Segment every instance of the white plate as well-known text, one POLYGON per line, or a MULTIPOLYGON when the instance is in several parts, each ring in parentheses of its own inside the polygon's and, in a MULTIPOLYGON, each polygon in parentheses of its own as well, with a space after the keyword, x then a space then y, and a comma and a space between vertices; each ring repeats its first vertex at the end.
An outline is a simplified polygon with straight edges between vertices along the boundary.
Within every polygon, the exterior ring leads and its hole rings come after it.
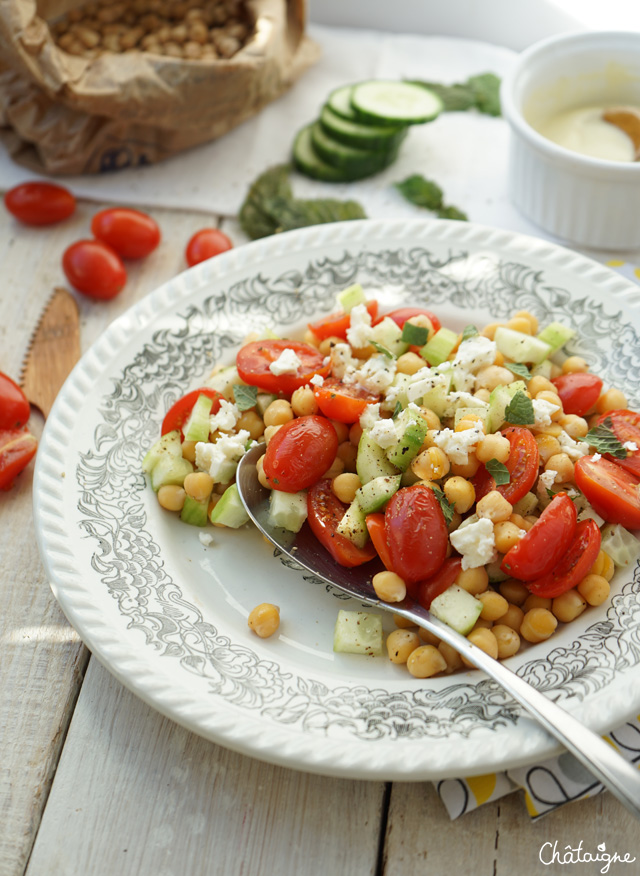
MULTIPOLYGON (((336 292, 357 279, 380 299, 384 309, 407 303, 427 305, 452 327, 507 318, 514 310, 529 308, 544 323, 554 319, 575 325, 580 339, 570 348, 584 355, 607 384, 625 388, 631 406, 638 406, 640 295, 638 288, 593 261, 542 241, 466 223, 430 221, 365 221, 319 226, 265 239, 224 254, 173 279, 116 320, 79 363, 59 395, 45 430, 35 472, 35 516, 40 551, 54 591, 67 616, 88 646, 119 680, 156 709, 203 736, 255 757, 309 771, 357 778, 415 780, 474 774, 529 763, 553 752, 557 747, 498 687, 475 670, 422 682, 385 659, 332 654, 332 632, 337 610, 358 606, 280 561, 255 530, 212 530, 214 546, 203 547, 197 529, 162 511, 139 469, 142 454, 157 437, 164 411, 185 391, 196 387, 217 361, 231 362, 243 337, 252 329, 269 326, 280 334, 298 336, 308 320, 333 309, 336 292), (247 628, 248 611, 264 600, 282 606, 280 635, 260 641, 247 628)), ((614 578, 613 599, 510 661, 511 666, 597 731, 614 727, 640 708, 640 602, 637 577, 628 572, 614 578)))

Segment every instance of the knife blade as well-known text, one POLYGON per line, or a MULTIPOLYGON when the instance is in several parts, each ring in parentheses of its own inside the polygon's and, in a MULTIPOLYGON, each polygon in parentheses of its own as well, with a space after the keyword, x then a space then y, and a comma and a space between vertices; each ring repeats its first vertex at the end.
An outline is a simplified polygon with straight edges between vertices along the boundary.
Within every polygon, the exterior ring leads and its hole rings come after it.
POLYGON ((31 404, 39 409, 46 418, 61 387, 81 355, 78 306, 72 295, 65 288, 57 287, 45 308, 33 334, 24 359, 20 381, 22 388, 31 404))

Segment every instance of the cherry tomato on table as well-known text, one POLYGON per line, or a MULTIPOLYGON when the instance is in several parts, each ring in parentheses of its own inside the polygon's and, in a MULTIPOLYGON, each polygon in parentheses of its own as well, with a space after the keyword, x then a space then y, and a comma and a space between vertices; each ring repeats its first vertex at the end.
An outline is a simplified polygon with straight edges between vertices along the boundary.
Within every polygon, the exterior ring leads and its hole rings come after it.
POLYGON ((612 461, 634 475, 640 477, 640 414, 626 409, 621 409, 604 413, 598 418, 597 425, 603 424, 611 428, 620 443, 633 442, 639 449, 635 451, 628 451, 626 458, 619 459, 606 455, 606 458, 612 461))
POLYGON ((555 387, 562 403, 565 414, 583 416, 595 405, 602 391, 603 381, 597 376, 588 372, 575 372, 561 375, 551 381, 555 387))
POLYGON ((27 182, 17 186, 5 193, 4 200, 7 210, 16 218, 25 224, 36 226, 42 226, 56 223, 65 219, 72 215, 76 206, 76 199, 70 191, 61 186, 46 182, 27 182))
MULTIPOLYGON (((342 503, 335 495, 331 487, 331 479, 321 479, 310 487, 307 498, 308 521, 313 534, 340 565, 347 567, 354 567, 373 560, 377 556, 375 548, 371 542, 367 543, 364 548, 358 548, 353 542, 336 531, 339 524, 348 506, 342 503)), ((283 430, 278 431, 272 440, 283 430)))
POLYGON ((583 493, 594 510, 610 523, 616 523, 630 529, 640 529, 640 479, 613 462, 602 458, 596 461, 593 456, 582 456, 575 464, 574 472, 576 485, 583 493))
POLYGON ((65 275, 74 288, 91 298, 107 300, 116 296, 125 285, 127 277, 125 268, 119 256, 112 248, 98 240, 80 240, 69 246, 63 255, 62 264, 65 275))
POLYGON ((338 440, 335 427, 326 419, 315 414, 296 418, 283 425, 273 436, 267 446, 263 466, 265 476, 274 488, 286 492, 297 492, 309 487, 321 478, 334 461, 338 447, 338 440))
MULTIPOLYGON (((316 336, 319 340, 323 340, 329 337, 337 337, 346 339, 347 330, 350 328, 350 314, 342 312, 337 313, 333 313, 313 323, 309 323, 308 327, 316 336)), ((368 300, 365 306, 372 319, 372 323, 375 323, 378 310, 378 302, 375 300, 368 300)))
POLYGON ((36 453, 37 447, 37 439, 24 429, 8 429, 0 430, 0 490, 8 491, 13 485, 14 479, 27 465, 36 453))
POLYGON ((577 586, 589 572, 596 560, 600 550, 601 540, 600 530, 594 520, 588 519, 577 523, 573 540, 557 565, 546 575, 533 581, 528 582, 526 586, 532 594, 545 598, 554 598, 577 586))
POLYGON ((326 377, 329 372, 329 365, 324 365, 324 358, 316 348, 304 343, 285 340, 262 340, 247 344, 240 349, 236 358, 236 365, 240 378, 247 384, 257 386, 269 392, 291 394, 297 389, 308 384, 311 378, 316 374, 326 377), (301 361, 296 373, 276 375, 270 370, 270 365, 277 360, 285 349, 291 349, 301 361))
POLYGON ((188 266, 191 267, 223 252, 232 249, 233 245, 230 239, 222 232, 218 229, 214 228, 206 228, 195 233, 188 242, 185 252, 185 256, 188 266))
POLYGON ((92 219, 91 230, 95 237, 112 248, 123 258, 136 259, 143 258, 150 254, 159 244, 161 237, 159 226, 151 217, 140 211, 127 208, 110 208, 98 212, 92 219))
POLYGON ((344 423, 351 424, 357 421, 367 405, 376 403, 380 400, 380 396, 371 393, 355 384, 349 385, 344 384, 338 379, 330 378, 313 391, 319 408, 326 417, 344 423))
POLYGON ((13 429, 18 429, 28 421, 30 414, 30 405, 21 388, 8 376, 0 371, 0 430, 13 429))
POLYGON ((164 417, 161 429, 162 435, 175 430, 179 430, 182 432, 183 427, 187 422, 191 414, 192 410, 200 395, 204 395, 213 400, 211 411, 212 415, 216 414, 220 407, 221 394, 210 388, 203 387, 188 393, 176 401, 169 410, 164 417))
POLYGON ((501 564, 502 571, 522 581, 535 581, 551 572, 560 561, 573 541, 575 535, 577 518, 575 506, 566 493, 558 493, 544 510, 538 520, 520 541, 506 553, 501 564))
POLYGON ((391 561, 393 570, 408 583, 421 581, 434 575, 441 567, 445 559, 448 542, 447 526, 440 506, 432 490, 420 483, 397 491, 389 501, 385 510, 385 526, 391 561))
POLYGON ((436 333, 441 327, 441 323, 437 316, 430 311, 422 308, 414 307, 403 307, 382 315, 375 322, 379 322, 386 317, 391 318, 401 329, 408 320, 420 315, 426 316, 430 321, 436 333))
POLYGON ((496 485, 494 478, 490 474, 482 463, 472 481, 475 489, 477 501, 493 490, 497 490, 509 503, 514 504, 526 495, 534 484, 538 475, 539 463, 539 452, 537 444, 532 434, 528 429, 514 426, 502 430, 502 434, 509 439, 511 447, 509 458, 505 464, 510 474, 510 480, 508 484, 496 485))

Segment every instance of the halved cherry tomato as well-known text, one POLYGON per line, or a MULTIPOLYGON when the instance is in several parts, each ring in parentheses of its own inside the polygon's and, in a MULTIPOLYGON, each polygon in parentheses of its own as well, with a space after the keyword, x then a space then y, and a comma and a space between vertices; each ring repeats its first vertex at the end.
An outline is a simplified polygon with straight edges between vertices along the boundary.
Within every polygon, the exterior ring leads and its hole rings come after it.
POLYGON ((436 573, 426 580, 408 586, 408 590, 415 600, 425 608, 429 609, 432 601, 450 587, 456 580, 462 568, 462 558, 457 556, 445 559, 444 563, 436 573))
POLYGON ((582 456, 575 464, 574 472, 576 485, 583 493, 594 510, 610 523, 616 523, 630 529, 640 529, 640 480, 632 474, 615 463, 605 459, 594 460, 593 456, 582 456))
POLYGON ((185 256, 188 266, 191 267, 233 248, 232 241, 222 232, 216 228, 206 228, 197 232, 190 238, 185 251, 185 256))
MULTIPOLYGON (((308 327, 316 336, 320 340, 333 336, 346 339, 346 333, 350 326, 350 314, 340 313, 333 313, 313 323, 309 323, 308 327)), ((378 302, 375 300, 366 301, 366 308, 372 318, 372 322, 375 322, 378 311, 378 302)))
POLYGON ((575 506, 566 493, 558 493, 542 513, 538 520, 520 541, 506 553, 501 564, 502 571, 522 581, 534 581, 550 573, 559 562, 570 546, 575 536, 577 517, 575 506))
POLYGON ((367 543, 364 548, 358 548, 352 541, 338 533, 336 529, 348 507, 335 496, 331 487, 331 479, 321 479, 310 488, 307 497, 308 521, 314 535, 340 565, 347 567, 354 567, 370 561, 377 556, 375 548, 371 542, 367 543))
POLYGON ((490 474, 482 463, 472 481, 475 489, 477 501, 493 490, 497 490, 509 503, 514 504, 526 495, 534 484, 538 474, 539 462, 539 455, 538 446, 531 432, 525 428, 512 426, 502 430, 502 434, 507 437, 511 445, 510 456, 505 464, 510 474, 510 480, 508 484, 496 485, 494 478, 490 474))
POLYGON ((314 389, 314 394, 319 407, 325 416, 343 423, 353 424, 357 421, 367 405, 376 403, 380 400, 380 396, 371 393, 355 384, 346 385, 336 378, 331 378, 324 381, 323 385, 314 389))
POLYGON ((37 449, 37 439, 25 429, 7 429, 0 431, 0 490, 6 491, 12 488, 15 477, 24 469, 35 454, 37 449))
POLYGON ((393 571, 391 562, 391 558, 386 537, 385 520, 384 513, 371 513, 366 516, 366 525, 372 542, 382 562, 387 570, 393 571))
POLYGON ((447 526, 440 506, 432 489, 420 484, 416 484, 398 491, 392 497, 385 508, 385 528, 393 570, 407 582, 421 581, 434 575, 442 565, 445 559, 448 542, 447 526))
POLYGON ((603 380, 594 374, 587 372, 576 372, 561 375, 552 381, 562 402, 564 413, 568 415, 572 414, 583 416, 594 406, 602 391, 603 380))
POLYGON ((296 418, 283 425, 273 436, 267 446, 263 465, 264 473, 273 488, 286 492, 297 492, 309 487, 321 478, 334 461, 338 447, 338 440, 336 430, 329 420, 315 414, 296 418))
POLYGON ((306 385, 316 373, 324 377, 328 375, 330 366, 324 364, 324 357, 313 347, 304 343, 285 340, 262 340, 247 344, 240 349, 237 355, 236 362, 239 375, 245 383, 257 386, 269 392, 291 394, 300 387, 306 385), (291 349, 301 361, 296 373, 276 375, 270 370, 270 365, 277 360, 285 349, 291 349))
POLYGON ((22 389, 9 377, 0 371, 0 430, 10 429, 18 429, 28 421, 30 414, 30 405, 22 389))
POLYGON ((36 226, 42 226, 56 223, 65 219, 72 215, 76 206, 76 200, 74 196, 68 189, 52 183, 35 181, 23 183, 7 191, 4 197, 5 206, 14 217, 25 224, 36 226))
POLYGON ((604 424, 610 427, 617 438, 621 443, 634 442, 639 449, 635 451, 628 450, 626 458, 619 459, 609 455, 605 457, 640 478, 640 414, 625 409, 606 412, 598 418, 597 425, 604 424))
POLYGON ((183 426, 187 423, 193 408, 199 396, 204 395, 213 400, 211 414, 216 414, 220 407, 221 394, 215 390, 204 387, 190 392, 176 401, 169 410, 164 417, 161 429, 161 434, 163 435, 171 431, 178 430, 182 431, 183 426))
POLYGON ((140 211, 128 208, 110 208, 101 211, 94 215, 91 224, 91 230, 95 237, 110 246, 123 258, 136 259, 146 257, 159 245, 161 234, 158 224, 148 215, 140 211))
POLYGON ((441 328, 441 323, 437 316, 430 311, 422 308, 414 307, 403 307, 379 316, 375 322, 379 322, 386 317, 391 318, 402 329, 404 324, 410 319, 416 316, 421 315, 427 316, 436 332, 441 328))
POLYGON ((554 598, 577 586, 580 582, 589 572, 596 560, 600 550, 601 540, 600 530, 594 520, 588 519, 577 524, 573 541, 556 566, 547 575, 527 583, 527 587, 533 595, 548 598, 554 598))
POLYGON ((113 298, 122 290, 126 282, 127 274, 119 255, 109 245, 97 240, 80 240, 68 247, 63 254, 62 265, 66 277, 74 288, 91 298, 106 300, 113 298))

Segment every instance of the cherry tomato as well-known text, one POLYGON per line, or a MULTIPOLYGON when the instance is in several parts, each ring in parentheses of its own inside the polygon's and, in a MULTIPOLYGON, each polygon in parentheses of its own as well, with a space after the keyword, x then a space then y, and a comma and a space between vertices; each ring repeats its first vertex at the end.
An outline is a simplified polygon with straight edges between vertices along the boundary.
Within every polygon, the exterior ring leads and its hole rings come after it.
POLYGON ((311 486, 329 469, 335 458, 338 446, 338 440, 335 428, 327 419, 316 415, 310 415, 296 418, 283 425, 272 437, 267 447, 263 465, 265 475, 274 488, 286 492, 297 492, 311 486))
POLYGON ((215 228, 205 228, 195 233, 188 242, 185 252, 185 256, 188 266, 191 267, 223 252, 232 249, 233 245, 230 239, 222 232, 215 228))
POLYGON ((576 484, 583 493, 594 510, 610 523, 616 523, 630 529, 640 529, 640 479, 613 462, 605 459, 594 460, 593 456, 583 456, 576 462, 574 471, 576 484))
POLYGON ((559 562, 570 546, 575 536, 577 517, 575 506, 566 493, 558 493, 542 513, 539 519, 520 541, 506 553, 501 564, 502 571, 522 581, 534 581, 550 573, 559 562))
POLYGON ((476 493, 476 500, 479 500, 492 490, 496 490, 513 505, 527 494, 536 481, 539 465, 539 453, 537 444, 532 434, 528 429, 520 427, 508 427, 501 432, 509 440, 511 447, 509 458, 505 464, 510 474, 510 480, 508 484, 496 485, 494 478, 489 474, 484 465, 481 465, 472 480, 476 493))
POLYGON ((403 307, 382 315, 378 318, 377 322, 380 322, 383 318, 388 317, 392 319, 402 329, 406 321, 414 317, 420 315, 426 316, 432 324, 434 331, 438 331, 441 327, 441 323, 437 316, 430 311, 422 308, 414 307, 403 307))
POLYGON ((385 526, 393 570, 408 583, 424 580, 435 574, 444 563, 448 542, 448 533, 443 513, 433 491, 421 483, 397 491, 389 501, 385 510, 385 526))
POLYGON ((92 219, 91 230, 95 237, 115 250, 122 258, 137 259, 146 257, 158 246, 161 236, 159 226, 150 216, 137 210, 126 208, 111 208, 98 212, 92 219))
POLYGON ((606 458, 610 460, 636 476, 640 477, 640 414, 625 409, 606 412, 598 418, 597 425, 604 424, 610 428, 621 443, 634 442, 639 449, 635 451, 627 451, 627 458, 619 459, 606 454, 606 458))
POLYGON ((127 277, 125 268, 119 256, 112 248, 98 240, 80 240, 68 247, 63 255, 62 264, 65 275, 74 288, 91 298, 105 300, 115 297, 124 287, 127 277))
POLYGON ((67 218, 73 214, 76 206, 76 199, 70 191, 61 186, 46 182, 27 182, 10 189, 4 196, 5 207, 16 218, 25 224, 36 226, 54 224, 67 218))
POLYGON ((212 415, 217 413, 220 407, 220 399, 223 397, 217 391, 205 387, 190 392, 176 401, 169 410, 164 417, 161 429, 162 435, 175 430, 179 430, 182 432, 183 427, 187 422, 191 414, 193 408, 199 396, 204 395, 213 400, 211 411, 212 415))
POLYGON ((555 568, 546 575, 528 583, 527 587, 532 594, 546 598, 554 598, 577 586, 580 582, 589 572, 595 562, 600 550, 601 540, 600 530, 594 520, 588 519, 577 524, 573 541, 555 568))
POLYGON ((417 602, 428 610, 432 601, 451 586, 456 580, 462 568, 462 558, 457 556, 445 559, 444 563, 436 573, 426 580, 408 586, 409 592, 417 602))
POLYGON ((564 413, 568 415, 572 414, 583 416, 594 406, 602 391, 603 382, 599 377, 588 372, 575 372, 561 375, 551 380, 562 402, 564 413))
MULTIPOLYGON (((346 339, 347 330, 350 328, 350 315, 341 312, 331 314, 321 319, 314 323, 309 323, 308 327, 316 336, 320 340, 330 337, 338 337, 346 339)), ((374 323, 378 312, 378 302, 375 300, 369 300, 365 306, 374 323)))
MULTIPOLYGON (((308 521, 314 535, 339 564, 346 567, 354 567, 370 561, 377 556, 375 548, 371 542, 367 543, 364 548, 358 548, 352 541, 335 531, 348 507, 336 497, 331 488, 331 479, 321 479, 310 487, 307 499, 308 521)), ((273 443, 273 438, 268 447, 273 443)), ((280 434, 281 430, 275 435, 280 434)))
POLYGON ((296 389, 309 383, 310 379, 316 374, 326 377, 329 372, 329 365, 324 365, 324 357, 313 347, 304 343, 285 340, 263 340, 250 343, 241 348, 237 354, 236 363, 239 375, 245 383, 257 386, 269 392, 280 393, 291 395, 296 389), (291 349, 301 361, 296 373, 276 375, 271 372, 270 366, 282 353, 285 349, 291 349))
POLYGON ((368 404, 372 404, 380 401, 380 396, 371 393, 356 385, 345 385, 339 379, 331 378, 313 391, 319 407, 324 415, 340 422, 352 424, 356 422, 368 404))
POLYGON ((8 376, 0 372, 0 430, 21 428, 28 420, 30 415, 30 405, 21 388, 8 376))
POLYGON ((386 537, 385 522, 384 513, 371 513, 366 516, 366 524, 369 535, 379 557, 387 570, 393 571, 389 549, 386 537))
POLYGON ((6 491, 12 488, 15 477, 24 469, 35 454, 37 449, 37 439, 25 429, 6 429, 0 431, 0 490, 6 491))

